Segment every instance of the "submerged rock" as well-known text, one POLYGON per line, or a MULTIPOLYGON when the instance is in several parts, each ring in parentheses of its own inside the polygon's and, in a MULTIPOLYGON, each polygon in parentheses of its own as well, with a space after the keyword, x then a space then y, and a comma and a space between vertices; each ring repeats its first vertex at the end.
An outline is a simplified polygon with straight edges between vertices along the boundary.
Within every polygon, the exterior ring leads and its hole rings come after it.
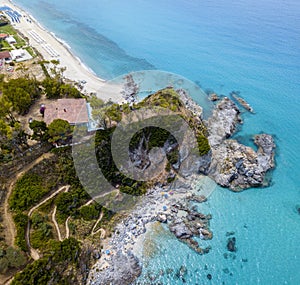
POLYGON ((209 100, 213 101, 214 102, 219 100, 220 99, 218 95, 215 93, 213 93, 209 95, 209 100))
POLYGON ((248 102, 246 102, 246 100, 238 96, 233 92, 232 91, 231 95, 235 100, 248 111, 252 113, 255 111, 253 109, 248 102))
POLYGON ((229 238, 227 242, 227 247, 228 251, 232 252, 236 252, 237 251, 236 244, 236 238, 234 237, 230 238, 229 238))

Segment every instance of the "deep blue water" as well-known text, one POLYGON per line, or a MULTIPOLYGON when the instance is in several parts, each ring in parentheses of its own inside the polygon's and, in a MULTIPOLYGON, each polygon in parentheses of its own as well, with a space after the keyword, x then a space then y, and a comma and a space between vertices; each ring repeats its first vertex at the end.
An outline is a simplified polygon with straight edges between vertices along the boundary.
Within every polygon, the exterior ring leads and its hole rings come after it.
MULTIPOLYGON (((71 0, 57 1, 19 0, 14 1, 26 9, 47 28, 66 41, 80 58, 101 77, 110 79, 126 72, 147 69, 158 69, 180 74, 201 85, 203 89, 210 88, 221 94, 227 94, 233 90, 238 90, 254 109, 255 115, 245 114, 243 130, 237 135, 244 138, 263 131, 275 135, 278 147, 276 159, 277 167, 273 173, 272 186, 264 189, 253 189, 237 194, 218 187, 202 210, 213 215, 211 226, 215 237, 209 243, 213 248, 208 255, 198 256, 185 246, 169 236, 159 238, 160 253, 147 263, 147 269, 157 273, 159 269, 171 267, 178 270, 182 264, 188 267, 187 284, 296 284, 300 284, 300 216, 296 211, 296 205, 300 203, 300 177, 299 173, 300 121, 300 2, 296 0, 214 0, 154 0, 150 1, 140 0, 123 1, 119 0, 71 0), (227 231, 235 231, 238 249, 235 259, 225 259, 223 255, 226 251, 226 239, 225 235, 227 231), (212 276, 212 280, 206 279, 209 272, 212 276)), ((166 274, 160 278, 164 284, 181 284, 183 282, 166 274)))

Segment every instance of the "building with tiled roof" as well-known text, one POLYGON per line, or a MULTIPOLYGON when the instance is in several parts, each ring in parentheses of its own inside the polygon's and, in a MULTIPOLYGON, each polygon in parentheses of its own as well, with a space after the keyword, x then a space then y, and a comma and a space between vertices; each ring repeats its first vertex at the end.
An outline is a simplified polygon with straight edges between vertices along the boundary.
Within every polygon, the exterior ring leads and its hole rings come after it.
POLYGON ((87 104, 86 100, 82 98, 83 99, 59 99, 49 104, 45 105, 44 118, 45 123, 48 125, 55 119, 62 119, 68 121, 72 125, 84 125, 84 124, 88 125, 89 120, 87 104))

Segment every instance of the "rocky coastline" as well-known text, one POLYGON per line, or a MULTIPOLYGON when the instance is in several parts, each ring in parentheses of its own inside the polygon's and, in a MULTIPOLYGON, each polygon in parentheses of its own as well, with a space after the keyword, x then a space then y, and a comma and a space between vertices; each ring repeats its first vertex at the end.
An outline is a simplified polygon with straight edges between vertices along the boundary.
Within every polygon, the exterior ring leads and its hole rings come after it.
POLYGON ((208 138, 212 151, 210 166, 207 171, 208 175, 220 185, 229 188, 234 191, 241 191, 250 187, 267 186, 268 182, 265 180, 267 172, 276 166, 274 158, 275 154, 274 149, 276 147, 272 136, 267 134, 259 134, 254 136, 254 143, 258 146, 258 150, 254 151, 251 147, 248 147, 230 138, 237 130, 242 121, 240 117, 240 112, 237 106, 228 98, 226 97, 220 101, 207 123, 209 134, 208 138))
MULTIPOLYGON (((275 166, 274 155, 275 144, 272 136, 267 134, 259 134, 254 137, 254 142, 258 147, 257 151, 230 138, 239 130, 242 121, 239 109, 233 101, 226 97, 218 102, 210 118, 205 122, 208 130, 208 138, 211 148, 209 153, 199 158, 195 168, 185 177, 170 186, 162 184, 154 187, 150 190, 121 223, 117 225, 107 247, 102 251, 102 255, 89 274, 88 284, 94 285, 99 284, 130 285, 141 274, 142 265, 137 257, 140 249, 143 245, 143 238, 148 228, 157 223, 165 225, 174 236, 199 254, 209 253, 210 247, 203 247, 193 238, 196 237, 205 240, 212 239, 213 235, 209 227, 210 216, 198 212, 193 204, 206 202, 207 198, 203 190, 197 188, 195 182, 207 176, 213 179, 216 183, 233 191, 241 191, 250 187, 267 186, 266 173, 275 166)), ((202 113, 202 108, 196 108, 193 100, 184 92, 178 91, 185 104, 186 108, 201 119, 202 113)), ((235 238, 229 238, 227 247, 229 251, 236 251, 235 238)))

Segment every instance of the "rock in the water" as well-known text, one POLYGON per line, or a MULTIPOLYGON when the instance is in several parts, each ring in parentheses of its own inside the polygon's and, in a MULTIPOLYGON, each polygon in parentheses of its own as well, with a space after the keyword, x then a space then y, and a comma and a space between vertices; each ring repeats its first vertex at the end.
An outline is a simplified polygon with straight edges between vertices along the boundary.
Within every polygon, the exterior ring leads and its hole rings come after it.
POLYGON ((219 96, 215 93, 213 93, 209 95, 209 100, 214 101, 212 102, 219 100, 219 96))
POLYGON ((192 196, 188 198, 189 201, 198 202, 198 203, 202 203, 207 201, 207 198, 203 195, 198 195, 200 196, 193 194, 192 196))
POLYGON ((208 130, 209 134, 208 138, 211 148, 215 147, 221 144, 223 140, 230 137, 236 130, 237 125, 241 122, 240 115, 239 117, 240 112, 238 108, 229 98, 225 97, 216 107, 216 108, 213 112, 212 116, 208 120, 208 130))
POLYGON ((246 102, 246 100, 238 96, 233 92, 231 94, 233 98, 239 102, 245 109, 252 113, 255 111, 253 109, 248 102, 246 102))
POLYGON ((228 251, 232 252, 236 252, 237 251, 236 244, 236 238, 234 237, 230 238, 229 238, 227 242, 227 247, 228 251))
POLYGON ((251 148, 243 145, 234 140, 226 140, 220 145, 212 150, 212 160, 209 172, 209 176, 215 180, 220 185, 229 188, 234 191, 240 191, 247 188, 260 186, 264 185, 265 181, 266 172, 274 167, 274 151, 275 145, 272 136, 264 134, 255 136, 255 143, 259 146, 257 153, 251 148))
POLYGON ((157 217, 157 221, 161 222, 162 223, 167 223, 167 216, 164 214, 158 214, 157 217))
POLYGON ((243 145, 234 140, 228 140, 237 129, 237 125, 241 123, 240 112, 238 108, 229 98, 225 97, 217 106, 212 115, 207 122, 209 135, 208 138, 211 148, 211 162, 209 168, 206 173, 220 185, 235 191, 240 191, 247 188, 261 186, 266 184, 265 180, 266 172, 274 167, 274 152, 275 146, 273 136, 265 134, 256 135, 254 141, 258 148, 257 153, 251 148, 243 145))
POLYGON ((300 216, 300 205, 297 205, 296 208, 296 210, 300 216))
POLYGON ((184 239, 185 239, 189 238, 193 236, 192 232, 190 230, 182 220, 174 223, 169 226, 171 232, 173 232, 177 238, 184 239))

